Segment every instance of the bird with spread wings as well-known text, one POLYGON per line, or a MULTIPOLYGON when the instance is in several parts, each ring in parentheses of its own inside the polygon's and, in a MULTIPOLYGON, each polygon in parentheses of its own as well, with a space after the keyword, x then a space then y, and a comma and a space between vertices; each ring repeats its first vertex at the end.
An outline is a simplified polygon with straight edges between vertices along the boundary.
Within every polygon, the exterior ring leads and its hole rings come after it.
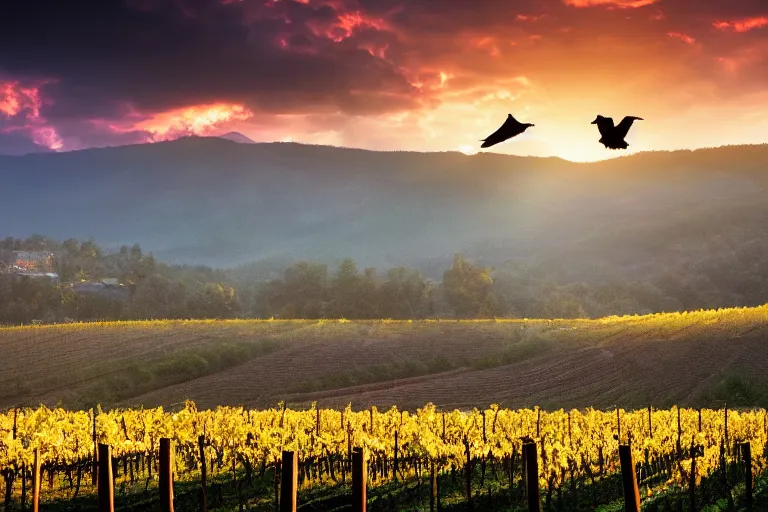
POLYGON ((526 123, 521 123, 514 118, 512 114, 508 114, 508 117, 499 129, 485 139, 481 140, 482 143, 481 148, 487 148, 505 141, 524 132, 528 128, 534 126, 534 124, 526 123))
POLYGON ((615 149, 627 149, 629 144, 624 140, 634 121, 644 119, 634 116, 625 116, 620 123, 615 126, 612 118, 598 115, 595 120, 590 124, 596 124, 601 135, 599 142, 603 144, 606 148, 615 149))

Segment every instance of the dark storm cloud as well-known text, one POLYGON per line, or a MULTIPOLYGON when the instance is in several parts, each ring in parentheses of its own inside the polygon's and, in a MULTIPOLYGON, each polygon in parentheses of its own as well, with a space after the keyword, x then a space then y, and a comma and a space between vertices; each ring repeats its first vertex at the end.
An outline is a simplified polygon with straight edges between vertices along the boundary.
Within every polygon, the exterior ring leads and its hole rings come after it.
POLYGON ((3 7, 0 17, 0 69, 12 75, 54 77, 58 80, 45 89, 57 101, 44 112, 51 120, 81 116, 118 116, 122 107, 119 102, 129 102, 140 111, 154 111, 223 100, 242 102, 261 109, 282 108, 294 101, 297 107, 306 107, 318 102, 330 103, 362 113, 377 111, 376 103, 361 105, 348 94, 348 90, 360 88, 400 94, 403 108, 413 106, 412 90, 395 69, 383 65, 366 52, 354 47, 320 39, 304 29, 301 17, 313 16, 322 23, 335 20, 332 8, 313 9, 297 4, 288 9, 259 7, 256 14, 261 16, 246 23, 250 3, 225 4, 206 0, 166 2, 108 0, 71 2, 31 0, 3 7), (293 52, 279 47, 276 40, 284 33, 292 37, 289 41, 309 49, 314 38, 316 53, 293 52))

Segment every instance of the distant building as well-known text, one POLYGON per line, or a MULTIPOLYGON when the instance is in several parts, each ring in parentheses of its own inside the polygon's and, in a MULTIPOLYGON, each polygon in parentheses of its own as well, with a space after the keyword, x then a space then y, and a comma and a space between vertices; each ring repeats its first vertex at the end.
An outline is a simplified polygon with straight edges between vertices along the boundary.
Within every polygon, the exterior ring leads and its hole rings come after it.
POLYGON ((12 251, 9 257, 4 258, 3 264, 0 265, 0 269, 14 275, 40 278, 59 279, 55 271, 54 263, 55 257, 54 253, 45 251, 12 251))

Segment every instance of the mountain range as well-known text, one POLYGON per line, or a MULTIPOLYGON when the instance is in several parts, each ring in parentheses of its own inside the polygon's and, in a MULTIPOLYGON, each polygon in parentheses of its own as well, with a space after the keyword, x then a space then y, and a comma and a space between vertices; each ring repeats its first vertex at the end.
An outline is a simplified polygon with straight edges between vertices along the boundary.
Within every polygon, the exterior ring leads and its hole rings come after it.
POLYGON ((91 237, 105 247, 137 243, 167 262, 229 266, 268 258, 303 259, 331 262, 350 256, 362 266, 410 265, 437 276, 458 251, 486 265, 534 261, 546 263, 554 276, 565 272, 584 279, 598 279, 608 271, 640 276, 660 266, 667 269, 753 250, 765 240, 768 145, 736 146, 686 151, 641 153, 593 163, 575 163, 556 158, 524 157, 485 153, 470 156, 459 153, 382 152, 291 143, 237 143, 230 137, 190 137, 167 142, 57 153, 0 156, 0 178, 3 184, 0 205, 0 236, 22 236, 38 233, 58 239, 91 237))

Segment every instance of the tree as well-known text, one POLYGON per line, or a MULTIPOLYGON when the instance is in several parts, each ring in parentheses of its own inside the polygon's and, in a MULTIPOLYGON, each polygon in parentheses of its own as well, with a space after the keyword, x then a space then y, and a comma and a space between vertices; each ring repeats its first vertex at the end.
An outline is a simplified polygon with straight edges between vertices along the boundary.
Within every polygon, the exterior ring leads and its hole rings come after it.
POLYGON ((304 262, 300 262, 286 269, 282 278, 271 280, 264 288, 256 302, 256 309, 266 316, 273 316, 281 318, 321 318, 325 317, 327 299, 327 266, 304 262))
POLYGON ((366 268, 366 275, 359 274, 355 261, 347 257, 341 263, 331 283, 329 294, 330 301, 326 315, 333 318, 349 318, 353 319, 372 318, 376 310, 376 293, 375 270, 366 268))
POLYGON ((382 316, 386 318, 403 319, 409 319, 424 318, 431 313, 433 290, 432 286, 417 272, 403 267, 399 267, 388 270, 387 279, 381 286, 380 292, 381 310, 382 316))
POLYGON ((452 268, 444 272, 443 283, 446 300, 458 317, 488 317, 496 314, 497 306, 497 300, 492 291, 493 280, 491 276, 491 269, 474 267, 458 253, 455 257, 452 268))
POLYGON ((185 284, 179 281, 175 282, 161 276, 153 275, 138 283, 132 296, 127 312, 129 317, 135 319, 160 319, 189 317, 187 310, 187 296, 185 284))
POLYGON ((199 291, 191 296, 187 302, 187 308, 189 316, 197 318, 230 318, 234 316, 239 312, 240 306, 234 288, 217 283, 208 283, 199 291))

